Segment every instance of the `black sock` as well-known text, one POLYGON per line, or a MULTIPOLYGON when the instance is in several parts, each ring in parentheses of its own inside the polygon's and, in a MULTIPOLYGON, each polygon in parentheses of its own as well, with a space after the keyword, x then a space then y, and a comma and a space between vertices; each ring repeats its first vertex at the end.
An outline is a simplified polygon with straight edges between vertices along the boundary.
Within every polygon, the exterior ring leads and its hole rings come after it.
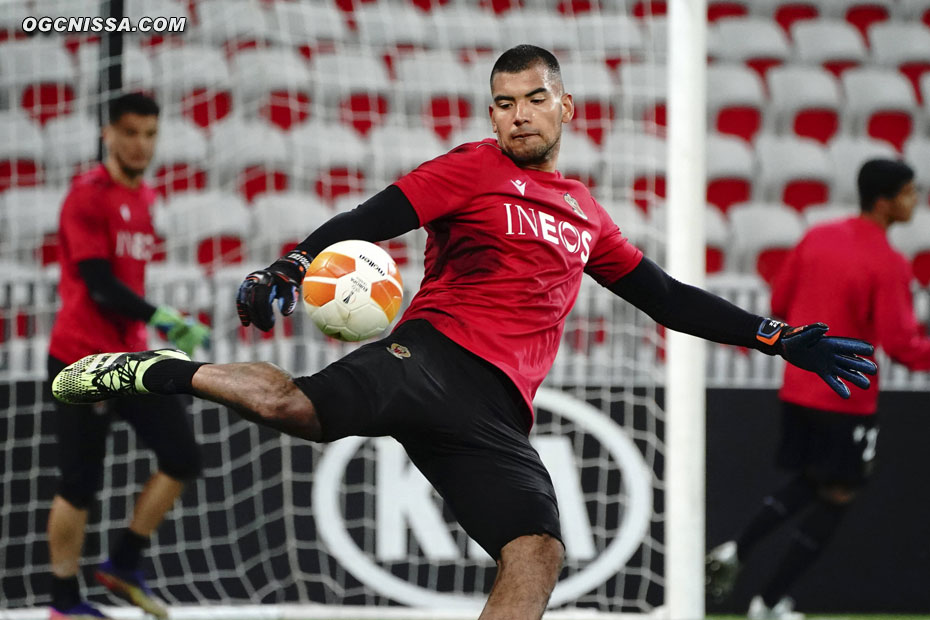
POLYGON ((81 601, 80 594, 80 589, 77 576, 63 578, 52 575, 51 588, 50 586, 51 604, 57 609, 63 611, 75 606, 81 601))
POLYGON ((150 539, 134 532, 127 528, 123 533, 110 556, 110 560, 115 568, 126 571, 133 571, 137 570, 141 561, 142 554, 148 547, 150 543, 150 539))
POLYGON ((763 507, 759 510, 737 539, 737 555, 740 561, 744 562, 753 546, 814 500, 815 496, 815 488, 805 477, 798 475, 782 488, 765 498, 763 507))
POLYGON ((197 370, 206 363, 169 358, 154 364, 146 370, 142 377, 143 386, 152 393, 165 395, 176 394, 192 394, 192 379, 197 370))
POLYGON ((798 525, 788 549, 778 566, 777 570, 762 593, 763 600, 770 607, 786 594, 791 585, 815 562, 829 542, 847 511, 848 505, 839 505, 818 501, 798 525))

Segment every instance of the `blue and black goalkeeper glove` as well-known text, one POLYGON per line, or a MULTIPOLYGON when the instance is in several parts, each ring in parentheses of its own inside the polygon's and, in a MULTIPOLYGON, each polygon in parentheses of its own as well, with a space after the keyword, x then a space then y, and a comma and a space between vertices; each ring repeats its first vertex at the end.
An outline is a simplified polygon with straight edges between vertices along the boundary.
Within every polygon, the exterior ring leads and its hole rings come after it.
POLYGON ((193 318, 185 316, 173 308, 166 306, 158 306, 149 320, 149 324, 155 327, 173 344, 188 355, 192 355, 195 349, 200 346, 209 346, 210 328, 193 318))
POLYGON ((825 323, 814 323, 794 328, 778 321, 766 319, 757 330, 757 340, 767 346, 764 351, 771 354, 779 353, 789 363, 817 374, 840 396, 845 399, 850 398, 850 389, 839 379, 843 379, 862 389, 867 389, 871 383, 865 374, 873 375, 877 374, 877 365, 872 361, 859 356, 874 354, 874 347, 866 341, 852 338, 823 336, 829 329, 825 323))
POLYGON ((267 268, 250 273, 239 287, 236 300, 238 314, 243 327, 253 324, 262 331, 272 330, 276 319, 274 307, 276 301, 283 316, 290 315, 296 307, 303 276, 311 261, 301 252, 293 251, 278 260, 267 268))

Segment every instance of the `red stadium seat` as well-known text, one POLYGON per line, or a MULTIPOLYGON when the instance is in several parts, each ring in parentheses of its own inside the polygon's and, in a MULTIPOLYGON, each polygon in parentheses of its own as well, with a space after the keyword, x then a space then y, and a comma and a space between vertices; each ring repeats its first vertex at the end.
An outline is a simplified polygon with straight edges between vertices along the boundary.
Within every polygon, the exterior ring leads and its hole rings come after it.
POLYGON ((829 201, 834 173, 833 167, 827 151, 822 144, 810 139, 790 136, 762 136, 757 139, 756 147, 764 198, 771 201, 778 201, 799 211, 810 205, 822 204, 829 201))
POLYGON ((208 148, 207 141, 199 127, 182 119, 165 119, 160 122, 158 141, 152 166, 155 171, 153 186, 163 197, 180 192, 206 189, 209 176, 204 165, 208 160, 208 148))
POLYGON ((474 112, 474 87, 469 83, 470 76, 453 52, 417 52, 398 59, 395 68, 399 89, 398 98, 402 99, 406 114, 413 117, 418 117, 443 140, 448 140, 452 133, 462 128, 474 112))
POLYGON ((876 158, 887 158, 894 159, 898 157, 897 152, 888 142, 864 136, 858 136, 838 135, 829 145, 828 150, 834 171, 833 191, 830 199, 835 202, 858 203, 858 190, 856 186, 856 176, 863 163, 869 159, 876 158))
POLYGON ((42 124, 55 117, 72 113, 77 93, 77 85, 72 60, 58 39, 38 38, 6 43, 0 56, 0 72, 8 89, 10 99, 33 120, 42 124))
POLYGON ((797 57, 804 64, 819 64, 839 78, 847 70, 858 66, 868 61, 868 52, 863 39, 857 30, 845 21, 831 19, 802 20, 793 26, 791 32, 797 57))
POLYGON ((355 131, 346 126, 336 124, 311 122, 287 133, 286 140, 293 155, 298 177, 301 181, 301 189, 315 192, 319 198, 330 204, 346 194, 357 194, 364 191, 369 175, 370 149, 355 131), (325 143, 326 148, 318 148, 325 143))
POLYGON ((868 41, 868 30, 875 24, 889 19, 895 4, 894 0, 832 0, 828 6, 830 11, 836 16, 842 18, 856 28, 867 43, 868 41))
POLYGON ((572 59, 562 63, 566 75, 573 75, 576 81, 573 90, 575 105, 575 116, 569 127, 579 132, 584 132, 597 145, 603 144, 606 135, 610 132, 616 111, 614 105, 615 95, 614 84, 615 80, 606 64, 597 60, 584 60, 572 59))
POLYGON ((608 160, 615 163, 608 172, 612 190, 616 196, 623 196, 625 201, 635 205, 647 214, 666 198, 667 146, 664 138, 655 134, 614 131, 608 136, 603 149, 608 160))
POLYGON ((930 225, 930 209, 919 205, 914 211, 910 221, 889 228, 889 237, 892 245, 910 259, 914 277, 925 287, 930 285, 930 238, 926 235, 930 225))
POLYGON ((187 45, 179 48, 160 47, 153 56, 154 73, 160 100, 169 113, 178 112, 201 127, 206 127, 227 117, 233 110, 232 86, 227 64, 223 54, 215 48, 187 45))
POLYGON ((652 17, 666 15, 668 11, 668 4, 666 0, 637 0, 634 4, 632 10, 632 14, 638 18, 652 17))
POLYGON ((237 99, 247 115, 262 117, 286 131, 293 125, 306 121, 310 114, 312 77, 304 59, 292 48, 246 50, 239 52, 231 62, 231 73, 237 99))
POLYGON ((753 180, 757 172, 754 152, 745 141, 733 136, 717 134, 710 134, 707 140, 706 174, 707 178, 707 202, 725 213, 732 205, 750 201, 752 194, 753 180))
POLYGON ((847 114, 855 131, 889 142, 896 150, 901 151, 905 142, 913 132, 918 111, 913 91, 909 82, 903 75, 876 68, 861 68, 851 70, 843 74, 842 83, 846 98, 847 114))
POLYGON ((923 99, 920 87, 921 76, 930 70, 930 29, 919 23, 883 22, 873 26, 869 31, 873 57, 877 64, 895 68, 911 81, 917 102, 921 103, 923 99))
POLYGON ((800 239, 803 231, 803 224, 797 212, 781 204, 761 203, 749 203, 733 207, 728 214, 733 233, 734 247, 739 270, 745 273, 756 273, 769 283, 775 278, 786 256, 800 239))
POLYGON ((318 56, 312 64, 312 72, 317 93, 327 108, 338 110, 340 120, 348 126, 352 127, 361 135, 366 135, 372 128, 380 125, 385 121, 390 109, 391 88, 388 73, 383 63, 370 55, 354 54, 327 54, 318 56))
POLYGON ((273 125, 260 121, 246 121, 231 120, 218 124, 211 133, 211 142, 216 168, 222 184, 232 182, 247 202, 252 202, 257 195, 267 192, 279 192, 290 188, 290 176, 291 158, 283 132, 273 125))
POLYGON ((788 39, 783 31, 770 19, 755 17, 722 18, 710 27, 708 41, 708 53, 713 58, 727 61, 744 63, 759 74, 763 81, 768 70, 783 63, 790 57, 790 49, 788 39))
POLYGON ((742 65, 733 63, 718 63, 708 67, 707 77, 708 81, 707 95, 710 124, 717 132, 737 136, 747 141, 752 141, 763 124, 762 115, 765 103, 764 86, 760 77, 752 70, 742 65))
POLYGON ((815 19, 820 16, 820 11, 818 3, 810 0, 776 0, 772 13, 772 17, 780 25, 787 35, 791 36, 792 26, 797 22, 810 19, 815 19))
POLYGON ((770 105, 778 132, 792 131, 796 136, 812 138, 824 144, 828 143, 838 131, 840 122, 841 97, 839 84, 833 75, 824 69, 814 66, 790 65, 773 69, 769 76, 770 105))
POLYGON ((0 113, 0 193, 15 187, 32 187, 45 183, 45 171, 41 163, 43 147, 41 133, 34 123, 25 116, 18 113, 0 113))
POLYGON ((747 0, 710 0, 707 5, 707 20, 711 23, 719 19, 730 17, 738 17, 747 15, 749 11, 747 0))

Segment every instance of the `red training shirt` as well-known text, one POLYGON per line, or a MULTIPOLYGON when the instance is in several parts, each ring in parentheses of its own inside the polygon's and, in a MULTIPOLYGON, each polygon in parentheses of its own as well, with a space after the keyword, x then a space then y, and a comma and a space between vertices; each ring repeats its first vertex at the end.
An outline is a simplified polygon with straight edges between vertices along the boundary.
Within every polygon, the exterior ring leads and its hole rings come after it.
MULTIPOLYGON (((930 338, 923 336, 914 313, 910 288, 912 274, 908 261, 889 244, 885 230, 876 223, 864 217, 853 217, 813 227, 790 254, 772 286, 772 312, 794 326, 822 320, 831 328, 827 335, 860 338, 882 347, 891 358, 914 370, 930 370, 930 338)), ((853 389, 850 399, 841 399, 815 374, 787 364, 779 396, 782 400, 806 407, 851 414, 874 414, 877 407, 879 376, 872 377, 869 390, 853 389)))
POLYGON ((147 349, 146 323, 103 309, 91 299, 88 289, 78 272, 77 263, 89 259, 105 259, 110 262, 114 275, 137 295, 144 296, 146 263, 152 258, 155 242, 150 209, 155 200, 155 192, 143 182, 138 188, 132 189, 114 181, 103 164, 74 180, 61 209, 59 224, 60 261, 61 273, 59 285, 61 304, 50 338, 50 354, 65 363, 71 363, 86 355, 110 351, 136 351, 147 349))
POLYGON ((455 342, 501 369, 517 386, 531 412, 533 397, 555 359, 565 319, 576 299, 584 271, 604 285, 615 282, 639 264, 643 253, 629 242, 581 182, 564 178, 561 174, 520 168, 502 152, 494 138, 466 144, 422 165, 396 182, 416 211, 428 234, 423 283, 400 322, 422 317, 455 342))

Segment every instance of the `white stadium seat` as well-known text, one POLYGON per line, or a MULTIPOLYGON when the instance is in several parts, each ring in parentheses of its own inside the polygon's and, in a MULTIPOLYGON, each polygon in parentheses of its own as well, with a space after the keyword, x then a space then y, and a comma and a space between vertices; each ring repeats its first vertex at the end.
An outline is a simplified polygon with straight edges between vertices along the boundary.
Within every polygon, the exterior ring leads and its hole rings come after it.
POLYGON ((876 158, 886 158, 895 159, 898 155, 894 148, 886 142, 866 137, 840 136, 833 140, 829 146, 829 151, 834 171, 834 191, 831 197, 833 201, 858 203, 858 192, 856 184, 857 175, 863 163, 869 159, 876 158))
POLYGON ((788 136, 760 136, 756 142, 756 152, 758 157, 763 201, 779 201, 799 211, 812 204, 821 204, 830 200, 833 182, 834 172, 827 150, 821 143, 811 139, 788 136))

